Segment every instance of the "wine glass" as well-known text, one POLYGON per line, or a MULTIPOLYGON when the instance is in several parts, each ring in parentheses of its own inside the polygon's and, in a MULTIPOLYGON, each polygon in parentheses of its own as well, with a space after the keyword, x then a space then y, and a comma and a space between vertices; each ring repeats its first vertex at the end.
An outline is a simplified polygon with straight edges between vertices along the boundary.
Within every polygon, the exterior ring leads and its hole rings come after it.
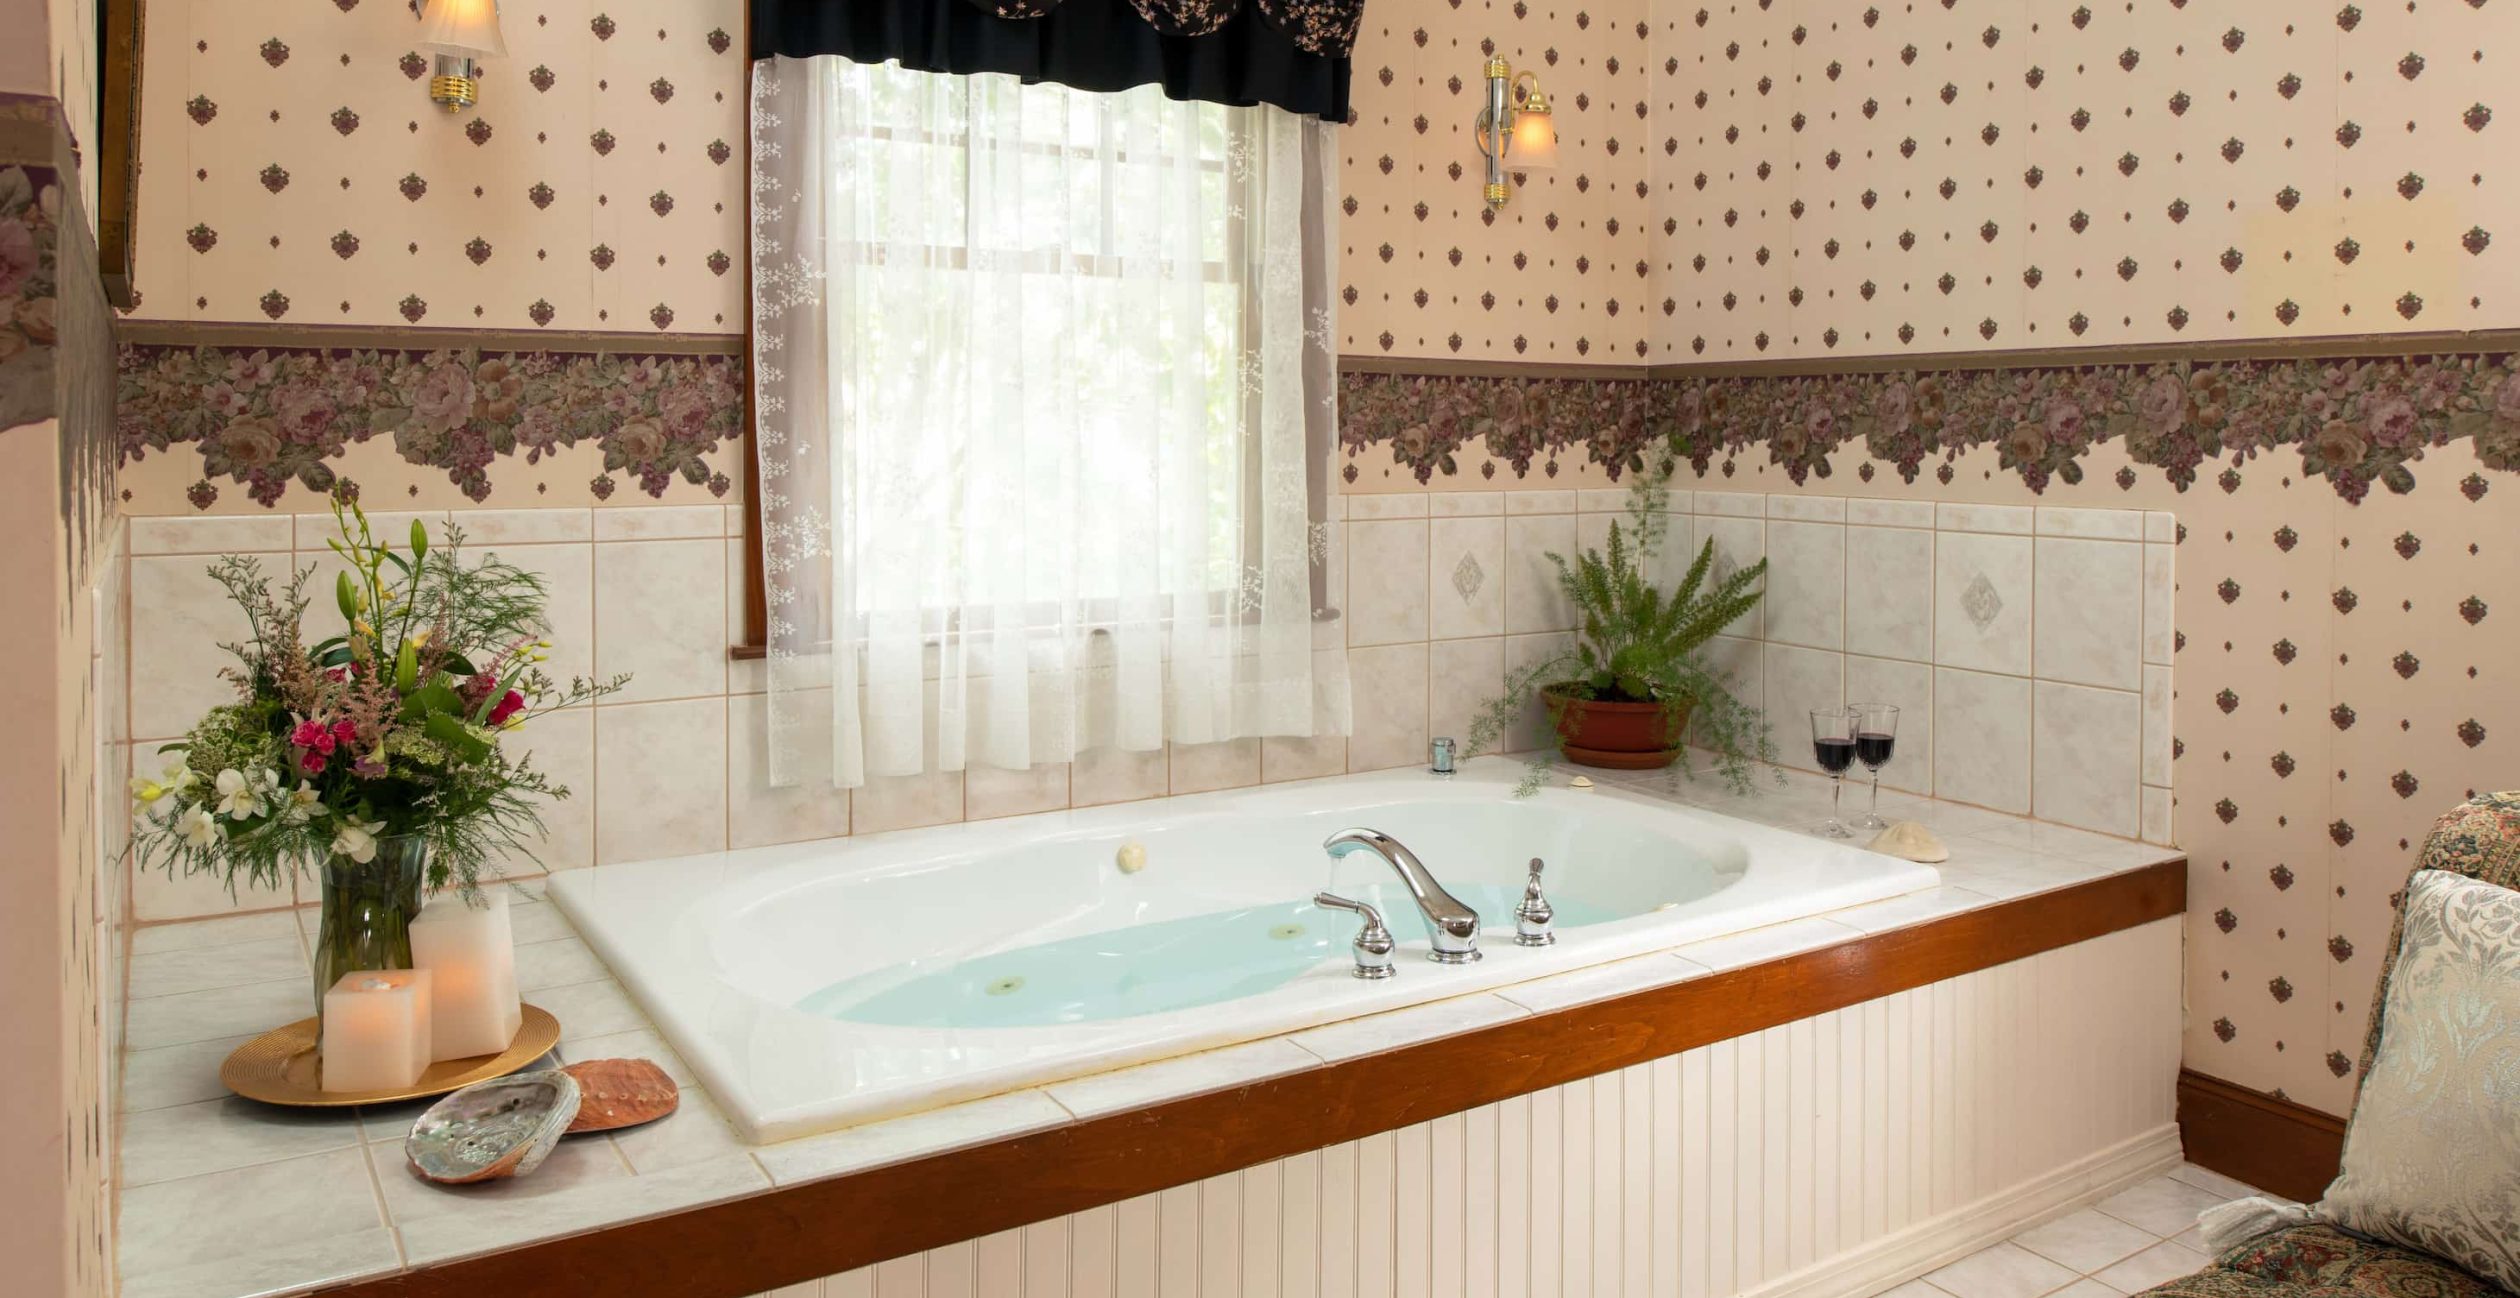
POLYGON ((1815 755, 1818 765, 1832 777, 1832 809, 1829 818, 1816 828, 1816 832, 1829 838, 1848 839, 1854 835, 1838 816, 1844 772, 1852 765, 1855 755, 1858 715, 1854 710, 1843 708, 1815 708, 1810 714, 1815 755))
POLYGON ((1853 752, 1871 774, 1871 796, 1867 814, 1856 823, 1861 827, 1872 830, 1886 829, 1889 823, 1878 813, 1879 771, 1891 758, 1894 748, 1900 709, 1895 706, 1873 703, 1854 704, 1851 709, 1858 716, 1853 752))

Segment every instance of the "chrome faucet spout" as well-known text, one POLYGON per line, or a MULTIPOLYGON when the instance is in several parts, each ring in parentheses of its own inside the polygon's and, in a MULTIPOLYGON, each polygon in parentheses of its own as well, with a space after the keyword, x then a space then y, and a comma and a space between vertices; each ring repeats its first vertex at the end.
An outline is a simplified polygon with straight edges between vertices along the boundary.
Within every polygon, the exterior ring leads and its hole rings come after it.
POLYGON ((1428 958, 1436 963, 1465 964, 1480 959, 1477 943, 1480 922, 1477 912, 1450 894, 1411 851, 1386 833, 1361 827, 1342 830, 1326 838, 1323 847, 1334 860, 1362 850, 1378 857, 1391 867, 1408 889, 1430 932, 1433 944, 1428 958))

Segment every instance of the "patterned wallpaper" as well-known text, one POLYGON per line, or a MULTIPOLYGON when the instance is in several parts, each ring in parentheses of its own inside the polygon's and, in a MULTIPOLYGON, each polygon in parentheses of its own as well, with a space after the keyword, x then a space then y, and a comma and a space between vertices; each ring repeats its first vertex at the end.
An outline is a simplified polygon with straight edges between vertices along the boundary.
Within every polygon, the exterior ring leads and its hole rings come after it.
MULTIPOLYGON (((1358 119, 1343 137, 1342 350, 1373 357, 1632 365, 2520 327, 2507 212, 2520 209, 2496 88, 2500 6, 1974 0, 1875 6, 1807 0, 1373 0, 1356 51, 1358 119), (1469 130, 1486 43, 1539 75, 1556 101, 1561 165, 1527 175, 1500 213, 1481 207, 1469 130)), ((1744 382, 1736 432, 1689 431, 1708 488, 1789 491, 1800 478, 1835 494, 2168 508, 2183 520, 2177 833, 2196 855, 2190 1065, 2339 1111, 2351 1094, 2331 1063, 2352 1053, 2409 840, 2467 788, 2520 786, 2497 717, 2510 715, 2520 566, 2500 550, 2520 529, 2499 385, 2477 377, 2344 394, 2350 413, 2303 424, 2318 383, 2270 390, 2258 424, 2188 382, 2177 425, 2157 432, 2133 381, 2052 424, 2054 384, 2037 391, 1904 370, 1832 383, 1744 382), (1968 389, 1979 431, 1946 442, 1886 435, 1878 398, 1891 380, 1968 389)), ((391 0, 258 7, 248 21, 170 0, 151 6, 140 316, 171 321, 445 325, 530 331, 732 332, 741 309, 741 166, 713 146, 739 144, 741 63, 714 35, 739 31, 736 0, 555 0, 509 7, 510 60, 492 67, 478 114, 440 117, 401 71, 410 15, 391 0)), ((1455 399, 1414 419, 1357 405, 1350 491, 1395 490, 1462 474, 1507 485, 1595 486, 1644 433, 1614 398, 1586 389, 1541 411, 1455 399)), ((590 503, 609 439, 601 432, 526 469, 486 468, 492 503, 590 503)), ((336 471, 431 504, 464 503, 471 489, 377 437, 346 445, 336 471)), ((204 447, 178 445, 125 471, 128 512, 190 512, 204 447)), ((256 509, 250 482, 217 493, 214 510, 256 509)))
POLYGON ((1669 237, 1656 245, 1654 360, 1744 359, 2495 327, 2520 319, 2520 268, 2506 224, 2520 197, 2507 134, 2510 14, 2485 2, 2325 7, 2292 0, 2148 0, 2087 6, 2064 0, 1974 0, 1867 6, 1856 0, 1653 0, 1652 223, 1669 237))

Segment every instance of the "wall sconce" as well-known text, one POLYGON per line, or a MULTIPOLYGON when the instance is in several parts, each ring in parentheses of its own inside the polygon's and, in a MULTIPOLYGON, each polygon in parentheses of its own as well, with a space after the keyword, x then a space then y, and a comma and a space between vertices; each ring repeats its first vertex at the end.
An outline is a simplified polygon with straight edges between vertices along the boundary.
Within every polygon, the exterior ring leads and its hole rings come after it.
POLYGON ((1505 172, 1547 169, 1555 166, 1557 140, 1549 101, 1530 70, 1515 76, 1504 58, 1490 58, 1485 67, 1486 103, 1476 119, 1475 140, 1485 162, 1484 200, 1492 208, 1502 208, 1510 197, 1505 172))
POLYGON ((479 58, 505 56, 506 51, 498 20, 497 0, 430 0, 422 19, 421 46, 435 51, 434 73, 429 84, 430 98, 450 113, 459 112, 477 102, 479 58))

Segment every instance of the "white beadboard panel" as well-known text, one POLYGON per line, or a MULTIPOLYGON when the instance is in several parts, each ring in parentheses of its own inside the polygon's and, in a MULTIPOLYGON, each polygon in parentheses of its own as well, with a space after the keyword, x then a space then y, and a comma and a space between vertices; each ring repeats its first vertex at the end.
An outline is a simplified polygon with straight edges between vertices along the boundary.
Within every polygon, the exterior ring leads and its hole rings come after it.
POLYGON ((913 1298, 1196 1295, 1200 1298, 1804 1298, 1887 1289, 2176 1163, 2173 1098, 2180 1043, 2182 921, 2172 918, 1757 1033, 1090 1211, 823 1280, 821 1293, 913 1298))

